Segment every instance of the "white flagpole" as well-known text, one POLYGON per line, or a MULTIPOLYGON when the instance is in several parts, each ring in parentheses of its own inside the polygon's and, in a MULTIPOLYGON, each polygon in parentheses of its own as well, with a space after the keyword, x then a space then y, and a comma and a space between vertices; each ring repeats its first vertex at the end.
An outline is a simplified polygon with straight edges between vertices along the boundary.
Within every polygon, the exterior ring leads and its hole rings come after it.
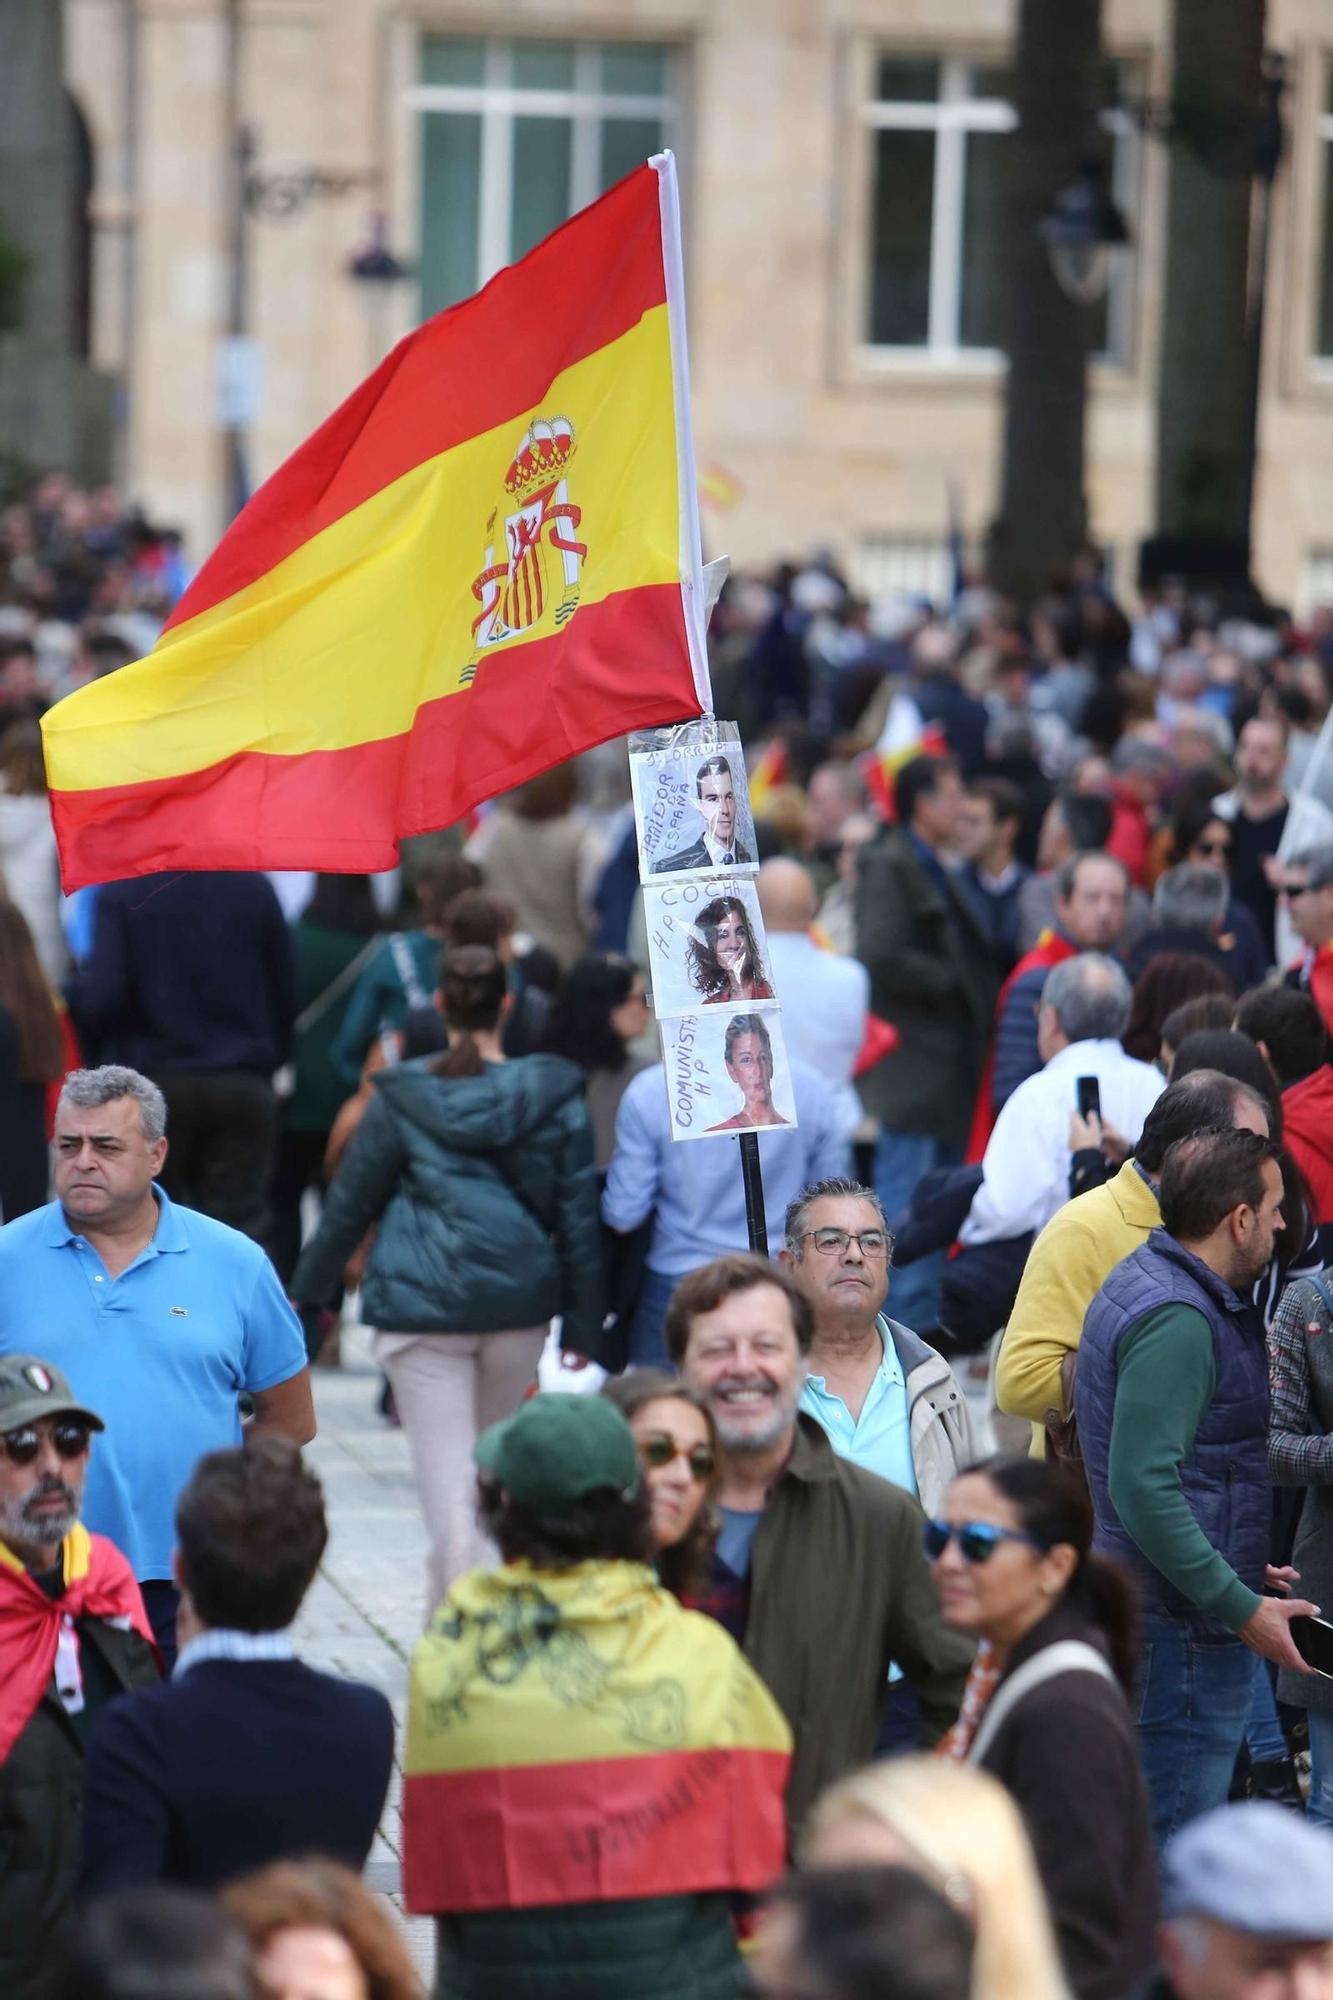
POLYGON ((692 426, 678 180, 674 153, 668 151, 652 157, 648 163, 658 175, 663 258, 672 365, 678 476, 680 536, 679 561, 683 610, 696 692, 705 716, 714 712, 706 639, 707 618, 698 499, 698 486, 692 426))

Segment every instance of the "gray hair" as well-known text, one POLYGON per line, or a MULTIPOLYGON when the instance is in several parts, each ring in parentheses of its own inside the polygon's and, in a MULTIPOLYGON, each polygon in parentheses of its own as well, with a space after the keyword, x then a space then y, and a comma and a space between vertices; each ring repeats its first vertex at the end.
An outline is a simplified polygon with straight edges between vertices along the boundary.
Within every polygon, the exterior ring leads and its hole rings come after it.
POLYGON ((814 1183, 807 1184, 789 1206, 786 1213, 784 1231, 786 1247, 793 1257, 799 1259, 801 1255, 801 1240, 805 1232, 809 1209, 817 1201, 827 1198, 847 1198, 864 1200, 873 1207, 885 1232, 891 1251, 892 1237, 881 1201, 875 1191, 853 1179, 844 1177, 830 1177, 814 1183))
POLYGON ((167 1117, 166 1100, 157 1085, 137 1071, 121 1065, 104 1065, 98 1068, 73 1070, 66 1077, 58 1100, 57 1111, 65 1104, 81 1109, 94 1109, 125 1097, 133 1098, 138 1105, 143 1136, 149 1145, 154 1145, 165 1136, 167 1117))
POLYGON ((1168 870, 1157 883, 1153 899, 1154 920, 1161 926, 1213 934, 1224 916, 1229 898, 1229 887, 1226 876, 1204 864, 1184 862, 1168 870))
POLYGON ((1312 888, 1324 887, 1333 881, 1333 843, 1323 842, 1286 857, 1286 867, 1308 870, 1308 885, 1312 888))
POLYGON ((1083 953, 1062 962, 1049 973, 1042 989, 1040 1005, 1054 1010, 1061 1029, 1071 1043, 1097 1039, 1118 1040, 1123 1035, 1131 1014, 1132 990, 1125 972, 1113 959, 1101 953, 1083 953))
POLYGON ((1173 768, 1173 760, 1169 751, 1157 743, 1140 737, 1122 736, 1115 746, 1110 759, 1113 773, 1119 775, 1141 773, 1157 778, 1169 774, 1173 768))

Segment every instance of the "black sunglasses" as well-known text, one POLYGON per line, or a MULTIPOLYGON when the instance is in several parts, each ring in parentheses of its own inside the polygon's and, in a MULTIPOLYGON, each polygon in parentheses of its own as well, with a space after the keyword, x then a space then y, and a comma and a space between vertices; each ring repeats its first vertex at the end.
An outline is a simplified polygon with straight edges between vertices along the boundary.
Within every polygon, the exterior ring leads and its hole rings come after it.
POLYGON ((1035 1548, 1040 1546, 1031 1535, 988 1523, 975 1522, 956 1524, 928 1517, 923 1525, 923 1547, 928 1560, 935 1561, 942 1555, 951 1540, 956 1540, 961 1556, 970 1564, 979 1565, 988 1562, 1001 1544, 1007 1541, 1022 1543, 1035 1548))
POLYGON ((686 1451, 666 1434, 655 1434, 640 1441, 640 1453, 644 1462, 650 1469, 661 1469, 673 1462, 676 1457, 685 1457, 694 1480, 706 1485, 714 1476, 716 1461, 712 1449, 706 1445, 697 1445, 686 1451))
MULTIPOLYGON (((50 1435, 60 1459, 71 1461, 80 1457, 89 1449, 90 1427, 77 1419, 54 1424, 50 1435)), ((34 1463, 40 1448, 41 1436, 34 1428, 27 1427, 0 1435, 0 1444, 11 1463, 21 1467, 34 1463)))

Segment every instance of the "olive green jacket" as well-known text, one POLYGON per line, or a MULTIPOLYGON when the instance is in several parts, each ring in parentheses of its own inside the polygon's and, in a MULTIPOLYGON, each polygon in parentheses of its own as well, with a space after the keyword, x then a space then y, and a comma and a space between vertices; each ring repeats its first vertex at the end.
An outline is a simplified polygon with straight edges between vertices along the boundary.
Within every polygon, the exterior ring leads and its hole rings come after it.
POLYGON ((743 1649, 783 1709, 795 1735, 795 1749, 787 1797, 789 1825, 795 1834, 823 1787, 869 1760, 874 1751, 890 1664, 896 1661, 920 1699, 925 1741, 936 1741, 956 1718, 974 1644, 943 1626, 921 1539, 923 1511, 909 1494, 838 1456, 816 1420, 801 1413, 792 1455, 772 1490, 752 1551, 749 1613, 743 1649))

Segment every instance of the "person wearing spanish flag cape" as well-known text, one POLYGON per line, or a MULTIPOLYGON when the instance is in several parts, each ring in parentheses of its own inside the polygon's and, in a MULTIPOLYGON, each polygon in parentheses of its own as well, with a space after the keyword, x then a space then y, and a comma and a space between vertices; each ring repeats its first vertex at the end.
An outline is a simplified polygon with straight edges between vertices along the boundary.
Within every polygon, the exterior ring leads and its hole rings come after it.
POLYGON ((125 1690, 157 1681, 159 1668, 140 1590, 125 1555, 106 1538, 86 1531, 80 1519, 93 1434, 105 1428, 101 1418, 78 1399, 62 1370, 30 1353, 0 1356, 0 1992, 6 2000, 53 2000, 60 1987, 61 1946, 71 1924, 79 1850, 86 1737, 98 1710, 125 1690))
POLYGON ((407 1908, 437 1916, 440 1990, 455 2000, 543 2000, 568 1991, 575 1966, 581 2000, 733 1999, 740 1971, 734 1910, 740 1897, 767 1889, 784 1867, 791 1733, 774 1700, 727 1633, 710 1618, 686 1610, 655 1580, 649 1499, 635 1439, 623 1415, 604 1397, 541 1394, 477 1439, 481 1519, 500 1548, 501 1568, 464 1576, 441 1605, 412 1657, 406 1747, 403 1878, 407 1908))

